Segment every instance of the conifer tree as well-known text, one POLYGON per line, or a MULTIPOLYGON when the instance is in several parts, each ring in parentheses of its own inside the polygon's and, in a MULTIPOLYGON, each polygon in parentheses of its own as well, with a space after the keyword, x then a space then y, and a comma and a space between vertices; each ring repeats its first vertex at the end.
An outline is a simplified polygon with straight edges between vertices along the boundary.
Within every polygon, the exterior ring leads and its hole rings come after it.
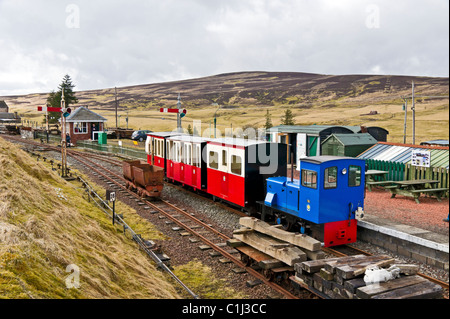
MULTIPOLYGON (((72 80, 68 74, 66 74, 63 79, 62 82, 58 87, 58 92, 52 91, 47 98, 47 106, 54 107, 61 107, 61 101, 62 91, 64 88, 64 94, 65 104, 66 108, 73 104, 78 103, 78 99, 75 96, 73 89, 76 86, 72 82, 72 80)), ((57 112, 49 112, 49 123, 57 123, 60 118, 61 113, 57 112)))
POLYGON ((270 129, 272 126, 273 128, 273 126, 270 113, 269 114, 269 110, 267 110, 266 117, 266 121, 264 126, 266 130, 270 129))
POLYGON ((295 125, 293 114, 291 110, 289 109, 288 108, 285 112, 285 113, 281 118, 281 124, 284 125, 295 125))

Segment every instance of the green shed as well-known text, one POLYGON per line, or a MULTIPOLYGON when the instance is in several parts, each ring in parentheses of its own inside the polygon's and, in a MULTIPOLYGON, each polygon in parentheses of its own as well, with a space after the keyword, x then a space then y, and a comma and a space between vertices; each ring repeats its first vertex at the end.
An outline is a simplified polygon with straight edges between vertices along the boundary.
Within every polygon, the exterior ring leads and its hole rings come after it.
POLYGON ((105 132, 99 132, 98 135, 98 144, 105 145, 103 144, 107 144, 107 133, 105 132))
POLYGON ((373 136, 368 133, 361 133, 357 134, 332 134, 322 142, 322 155, 345 156, 352 157, 356 157, 374 145, 377 144, 377 140, 373 136))

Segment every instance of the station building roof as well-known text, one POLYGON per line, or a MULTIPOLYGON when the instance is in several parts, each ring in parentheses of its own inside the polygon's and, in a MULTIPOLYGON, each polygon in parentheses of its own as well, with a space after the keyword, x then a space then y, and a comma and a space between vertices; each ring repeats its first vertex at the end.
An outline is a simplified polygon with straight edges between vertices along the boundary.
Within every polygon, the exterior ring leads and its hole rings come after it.
POLYGON ((85 107, 81 106, 81 107, 76 108, 74 112, 69 115, 66 119, 66 122, 105 122, 108 120, 107 119, 92 111, 85 107))

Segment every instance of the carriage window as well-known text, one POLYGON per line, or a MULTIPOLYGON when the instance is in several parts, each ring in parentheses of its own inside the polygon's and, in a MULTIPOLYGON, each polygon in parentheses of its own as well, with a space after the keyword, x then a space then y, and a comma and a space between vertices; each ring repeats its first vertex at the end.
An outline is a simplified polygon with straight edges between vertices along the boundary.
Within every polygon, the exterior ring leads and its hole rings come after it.
POLYGON ((309 188, 313 188, 316 189, 317 187, 317 172, 315 171, 306 170, 302 170, 302 185, 309 188))
POLYGON ((169 141, 167 141, 167 159, 172 160, 173 160, 173 152, 172 148, 173 146, 173 142, 169 141))
POLYGON ((192 144, 187 144, 187 155, 186 160, 188 165, 192 165, 192 144))
POLYGON ((211 168, 218 169, 218 153, 213 151, 210 151, 209 156, 209 167, 211 168))
POLYGON ((200 167, 199 162, 199 156, 200 150, 199 152, 200 147, 199 145, 195 145, 194 147, 194 151, 192 155, 192 164, 193 166, 200 167))
POLYGON ((185 144, 183 144, 182 147, 182 163, 189 164, 188 161, 188 146, 185 144))
POLYGON ((349 173, 348 175, 349 179, 348 183, 349 187, 353 187, 360 186, 361 184, 361 168, 360 166, 356 166, 350 165, 349 169, 349 173))
POLYGON ((232 155, 231 158, 231 173, 239 175, 241 175, 242 169, 242 162, 241 157, 234 155, 232 155))
POLYGON ((222 150, 222 165, 226 166, 227 164, 227 152, 226 150, 222 150))
POLYGON ((180 143, 175 144, 177 145, 177 162, 179 162, 184 163, 183 156, 183 145, 180 143))
POLYGON ((327 189, 336 188, 337 186, 337 167, 330 167, 326 169, 325 168, 324 184, 324 188, 327 189))
POLYGON ((178 144, 175 142, 173 145, 173 161, 178 162, 179 151, 178 148, 178 144))

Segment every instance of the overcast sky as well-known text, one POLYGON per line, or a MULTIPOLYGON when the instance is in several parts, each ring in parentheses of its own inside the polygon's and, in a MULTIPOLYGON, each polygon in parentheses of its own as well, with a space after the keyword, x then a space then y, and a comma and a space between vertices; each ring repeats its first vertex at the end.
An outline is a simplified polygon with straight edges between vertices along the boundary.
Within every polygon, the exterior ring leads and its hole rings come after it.
POLYGON ((307 72, 325 74, 387 74, 449 77, 449 0, 197 0, 22 0, 0 0, 0 95, 7 95, 48 92, 56 89, 66 73, 72 77, 77 90, 97 89, 186 79, 239 71, 274 71, 307 72))

